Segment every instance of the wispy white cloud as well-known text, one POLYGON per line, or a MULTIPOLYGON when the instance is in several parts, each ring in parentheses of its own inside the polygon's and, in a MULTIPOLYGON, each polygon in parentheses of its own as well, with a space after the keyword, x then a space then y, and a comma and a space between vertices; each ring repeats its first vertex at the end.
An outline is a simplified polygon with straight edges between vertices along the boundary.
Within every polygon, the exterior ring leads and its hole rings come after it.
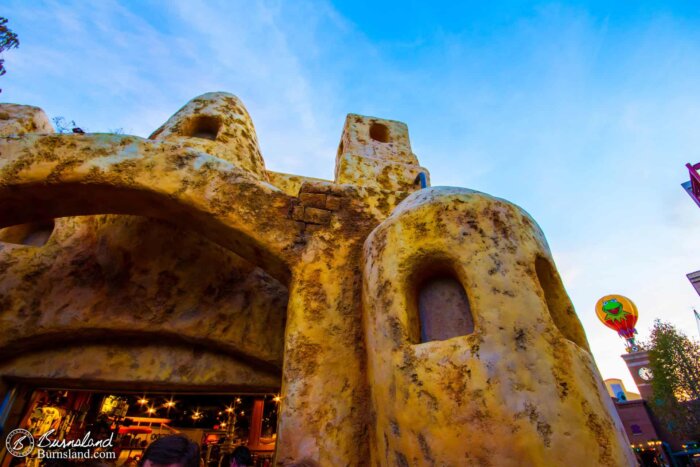
POLYGON ((143 136, 147 135, 188 100, 201 93, 216 90, 233 92, 243 99, 256 124, 263 153, 271 169, 298 172, 306 171, 309 175, 332 177, 335 150, 344 118, 331 86, 324 83, 322 74, 309 75, 309 69, 319 70, 324 67, 313 58, 329 52, 321 50, 326 42, 318 29, 330 26, 345 27, 333 9, 299 2, 292 8, 282 3, 250 2, 182 2, 149 3, 149 7, 163 17, 143 16, 138 4, 126 6, 111 0, 85 7, 81 2, 48 2, 30 7, 17 2, 13 20, 22 40, 21 53, 13 57, 13 69, 7 80, 5 97, 42 106, 53 115, 65 115, 94 131, 120 127, 143 136), (40 94, 32 91, 35 87, 51 91, 40 94))

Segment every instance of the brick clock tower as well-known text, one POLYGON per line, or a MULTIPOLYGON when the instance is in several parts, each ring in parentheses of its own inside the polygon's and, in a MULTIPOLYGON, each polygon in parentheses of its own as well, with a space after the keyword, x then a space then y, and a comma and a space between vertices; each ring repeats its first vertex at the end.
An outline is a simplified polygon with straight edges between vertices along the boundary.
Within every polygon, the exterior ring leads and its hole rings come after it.
POLYGON ((651 383, 653 378, 653 374, 650 367, 648 351, 639 351, 637 352, 623 354, 622 357, 626 363, 631 374, 640 392, 640 394, 644 400, 651 401, 653 393, 651 383))

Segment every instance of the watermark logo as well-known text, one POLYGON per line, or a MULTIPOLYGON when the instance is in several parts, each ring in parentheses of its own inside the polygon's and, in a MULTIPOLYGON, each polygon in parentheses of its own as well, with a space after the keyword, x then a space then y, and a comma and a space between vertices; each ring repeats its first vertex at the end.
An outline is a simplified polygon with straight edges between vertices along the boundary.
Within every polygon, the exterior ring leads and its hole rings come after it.
POLYGON ((29 431, 19 428, 21 429, 16 429, 10 432, 6 438, 5 442, 7 450, 12 456, 22 458, 28 456, 33 451, 35 444, 34 438, 29 431))
POLYGON ((22 429, 15 429, 8 434, 5 441, 8 452, 14 457, 23 458, 31 455, 39 459, 105 459, 116 460, 116 453, 111 450, 114 445, 114 432, 108 438, 100 439, 93 439, 89 431, 82 438, 66 440, 52 437, 56 430, 52 429, 42 435, 36 440, 28 430, 22 429))

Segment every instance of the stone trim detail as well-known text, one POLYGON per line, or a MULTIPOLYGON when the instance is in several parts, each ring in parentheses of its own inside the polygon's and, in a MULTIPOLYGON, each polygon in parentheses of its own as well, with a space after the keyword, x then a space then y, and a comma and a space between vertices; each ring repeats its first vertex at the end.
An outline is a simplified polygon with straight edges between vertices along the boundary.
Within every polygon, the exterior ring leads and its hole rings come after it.
POLYGON ((294 202, 291 211, 291 218, 297 222, 297 224, 302 232, 317 230, 323 226, 329 226, 332 219, 334 212, 339 211, 343 205, 343 198, 340 193, 341 190, 327 183, 319 183, 311 182, 302 184, 298 196, 294 202))

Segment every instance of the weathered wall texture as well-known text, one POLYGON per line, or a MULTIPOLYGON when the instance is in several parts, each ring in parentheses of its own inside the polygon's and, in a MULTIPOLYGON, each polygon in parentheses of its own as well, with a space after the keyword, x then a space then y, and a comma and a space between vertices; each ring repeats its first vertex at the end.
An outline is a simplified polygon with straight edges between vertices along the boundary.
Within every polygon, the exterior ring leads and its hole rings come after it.
POLYGON ((552 259, 542 233, 526 213, 507 202, 465 189, 429 188, 409 196, 367 239, 365 254, 364 309, 374 418, 373 457, 377 465, 624 465, 634 463, 620 423, 608 414, 612 403, 600 381, 578 320, 568 307, 548 308, 546 292, 535 270, 536 258, 552 259), (472 334, 440 341, 420 342, 417 299, 421 278, 436 273, 451 273, 465 289, 476 328, 472 334), (566 320, 575 331, 567 335, 556 324, 566 320))
POLYGON ((44 134, 49 134, 54 132, 48 118, 44 112, 37 107, 31 106, 12 104, 1 104, 0 115, 0 125, 2 130, 0 134, 5 135, 22 135, 31 133, 44 134))
POLYGON ((124 344, 132 342, 166 341, 217 349, 263 365, 267 369, 281 371, 287 299, 286 288, 263 271, 192 231, 174 227, 164 222, 135 216, 102 215, 57 219, 51 239, 41 248, 0 243, 0 267, 5 277, 0 283, 1 315, 0 355, 21 354, 41 346, 61 346, 89 340, 103 342, 112 338, 121 338, 124 344))
MULTIPOLYGON (((68 346, 58 344, 30 352, 6 361, 0 368, 2 375, 17 380, 36 380, 39 384, 58 385, 63 388, 115 390, 169 391, 174 388, 185 391, 200 391, 204 388, 212 392, 258 390, 264 392, 274 392, 279 386, 279 375, 274 372, 267 372, 221 352, 203 350, 194 346, 143 344, 137 337, 118 343, 68 346)), ((112 340, 105 336, 107 342, 112 340)))
POLYGON ((236 96, 220 93, 207 93, 194 99, 182 108, 150 136, 150 139, 170 141, 228 161, 260 179, 267 180, 264 162, 259 150, 256 133, 249 115, 242 103, 236 96))
MULTIPOLYGON (((420 187, 430 177, 413 153, 404 123, 349 114, 336 158, 335 182, 267 171, 264 165, 251 119, 239 99, 227 93, 209 93, 192 100, 148 139, 118 135, 54 135, 40 108, 0 104, 0 273, 0 390, 15 383, 148 390, 237 390, 282 391, 276 461, 281 464, 311 456, 325 466, 404 465, 632 465, 633 459, 589 352, 583 331, 556 273, 545 241, 534 221, 513 205, 469 190, 420 187), (444 283, 464 286, 474 323, 473 334, 422 343, 418 306, 419 288, 435 274, 454 276, 444 283)), ((464 296, 433 293, 429 306, 440 312, 440 296, 464 296)))

